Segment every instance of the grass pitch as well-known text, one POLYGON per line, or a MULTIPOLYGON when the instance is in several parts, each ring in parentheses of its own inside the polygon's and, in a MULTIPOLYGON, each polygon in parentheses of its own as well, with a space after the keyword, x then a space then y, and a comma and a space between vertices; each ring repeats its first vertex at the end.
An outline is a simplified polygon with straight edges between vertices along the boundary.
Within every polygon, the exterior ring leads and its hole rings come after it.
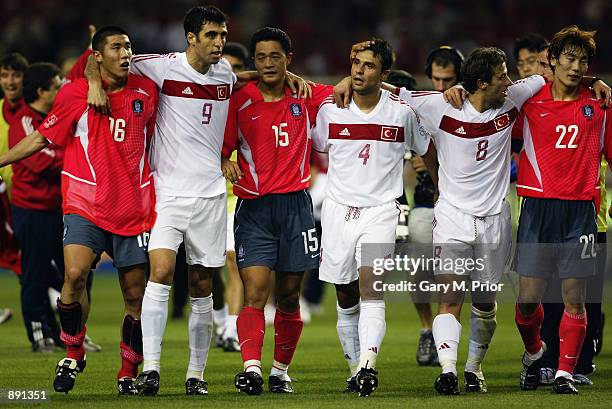
MULTIPOLYGON (((597 372, 592 376, 595 386, 581 387, 579 396, 555 396, 547 386, 530 393, 519 391, 518 383, 522 345, 514 323, 514 306, 508 302, 499 305, 497 330, 483 367, 490 391, 483 395, 438 396, 433 389, 433 381, 439 372, 439 368, 416 366, 415 358, 419 321, 409 300, 394 296, 387 305, 387 331, 378 364, 380 387, 371 397, 363 398, 342 393, 348 370, 337 339, 333 288, 327 288, 324 314, 305 326, 300 344, 290 371, 291 376, 298 379, 294 384, 296 393, 292 395, 274 395, 266 391, 262 396, 249 396, 237 393, 233 385, 234 375, 241 370, 240 353, 226 353, 218 349, 211 350, 205 375, 209 385, 210 396, 204 397, 184 397, 184 379, 188 357, 187 320, 169 320, 163 346, 160 394, 156 398, 138 397, 118 397, 115 390, 115 375, 119 368, 119 329, 122 318, 122 302, 116 275, 107 273, 96 275, 93 288, 92 307, 88 325, 88 334, 104 347, 102 352, 89 354, 86 371, 78 376, 75 389, 67 395, 53 393, 52 386, 55 365, 64 354, 31 354, 19 310, 19 285, 14 275, 0 272, 0 307, 10 306, 15 312, 13 319, 0 327, 0 387, 5 397, 7 390, 46 390, 50 399, 41 407, 82 408, 120 407, 125 408, 188 408, 193 407, 254 408, 369 408, 478 408, 577 407, 609 407, 612 400, 612 332, 609 324, 606 329, 604 351, 596 358, 597 372)), ((459 371, 463 368, 467 353, 467 338, 469 334, 469 308, 464 308, 463 333, 459 356, 459 371)), ((273 330, 268 326, 263 356, 264 372, 269 371, 272 359, 273 330)), ((32 403, 9 403, 0 400, 0 407, 25 407, 32 403)), ((612 305, 606 304, 603 309, 612 317, 612 305)))

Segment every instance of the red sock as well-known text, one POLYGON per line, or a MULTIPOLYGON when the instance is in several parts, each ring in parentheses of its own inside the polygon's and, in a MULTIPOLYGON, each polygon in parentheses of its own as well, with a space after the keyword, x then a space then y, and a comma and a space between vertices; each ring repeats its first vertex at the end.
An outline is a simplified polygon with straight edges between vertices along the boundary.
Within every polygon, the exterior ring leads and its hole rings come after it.
POLYGON ((276 311, 274 323, 275 333, 275 339, 274 360, 285 365, 289 365, 291 362, 303 328, 304 324, 301 318, 300 311, 293 313, 286 313, 277 308, 276 311))
POLYGON ((262 349, 265 332, 265 323, 264 310, 252 307, 244 306, 236 321, 238 335, 243 363, 250 361, 256 361, 259 363, 255 366, 260 366, 262 349))
POLYGON ((83 343, 86 333, 86 326, 83 326, 81 332, 75 335, 68 334, 62 329, 60 334, 60 338, 62 342, 66 345, 67 355, 68 358, 75 359, 78 361, 82 361, 85 355, 85 351, 83 347, 83 343))
POLYGON ((540 328, 544 318, 544 311, 541 303, 539 304, 534 313, 529 316, 524 316, 521 312, 517 303, 516 305, 515 322, 520 333, 526 350, 528 353, 533 354, 537 353, 542 348, 542 342, 540 336, 540 328))
POLYGON ((117 375, 117 379, 120 379, 124 377, 136 378, 138 374, 138 369, 139 365, 143 362, 143 356, 135 351, 129 346, 123 342, 121 342, 120 345, 122 365, 120 370, 117 375))
POLYGON ((560 323, 559 332, 560 345, 559 346, 559 362, 558 369, 569 373, 573 374, 586 334, 587 320, 586 311, 581 314, 572 314, 565 310, 560 323))

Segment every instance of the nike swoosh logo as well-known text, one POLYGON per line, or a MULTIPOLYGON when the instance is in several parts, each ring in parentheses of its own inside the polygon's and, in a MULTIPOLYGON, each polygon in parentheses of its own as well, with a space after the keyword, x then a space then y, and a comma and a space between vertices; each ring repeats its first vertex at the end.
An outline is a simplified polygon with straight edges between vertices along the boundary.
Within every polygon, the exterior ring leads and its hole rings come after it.
POLYGON ((316 254, 311 256, 311 258, 319 257, 320 255, 320 253, 318 253, 316 254))
POLYGON ((255 116, 250 119, 255 120, 262 116, 263 115, 257 115, 259 116, 255 116))
POLYGON ((543 117, 549 114, 550 113, 541 113, 540 116, 543 117))
POLYGON ((564 357, 567 359, 575 359, 578 357, 576 356, 571 356, 565 355, 564 357))

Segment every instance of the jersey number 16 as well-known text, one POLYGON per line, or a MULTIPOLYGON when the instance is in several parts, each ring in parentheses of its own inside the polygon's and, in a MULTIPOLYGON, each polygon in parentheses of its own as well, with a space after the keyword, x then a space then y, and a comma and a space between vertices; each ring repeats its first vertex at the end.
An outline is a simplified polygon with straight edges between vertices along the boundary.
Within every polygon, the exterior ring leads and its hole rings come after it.
POLYGON ((118 142, 123 142, 125 138, 125 129, 126 121, 121 118, 116 118, 110 117, 110 131, 113 136, 113 139, 118 142))

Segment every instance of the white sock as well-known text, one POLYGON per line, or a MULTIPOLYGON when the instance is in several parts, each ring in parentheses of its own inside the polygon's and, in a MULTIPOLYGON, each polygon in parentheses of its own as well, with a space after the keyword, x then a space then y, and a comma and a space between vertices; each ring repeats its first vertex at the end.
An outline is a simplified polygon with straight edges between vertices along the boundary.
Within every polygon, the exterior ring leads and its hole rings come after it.
POLYGON ((142 303, 141 321, 143 340, 143 350, 144 362, 143 371, 147 371, 154 370, 160 373, 160 361, 163 335, 166 325, 168 313, 168 302, 171 286, 148 281, 142 303))
POLYGON ((212 316, 213 306, 212 294, 207 297, 201 298, 190 298, 191 309, 189 319, 189 347, 190 351, 187 378, 203 379, 203 374, 209 352, 212 335, 213 318, 212 316))
POLYGON ((438 315, 434 318, 432 330, 440 364, 442 368, 442 373, 453 372, 456 376, 457 372, 456 366, 458 347, 462 327, 453 314, 447 313, 438 315))
POLYGON ((244 371, 247 372, 254 372, 260 375, 261 376, 262 375, 261 366, 261 361, 259 360, 248 360, 243 363, 244 371))
POLYGON ((282 380, 290 381, 290 377, 288 375, 288 367, 289 365, 281 363, 275 360, 273 360, 273 364, 271 370, 270 375, 279 377, 282 380))
POLYGON ((384 300, 368 300, 366 301, 361 301, 361 310, 359 320, 360 358, 359 363, 359 368, 375 368, 377 359, 386 330, 385 311, 385 304, 384 300))
POLYGON ((223 338, 227 339, 228 338, 238 339, 237 332, 236 321, 238 316, 236 315, 228 315, 225 325, 225 329, 224 331, 223 338))
POLYGON ((480 378, 484 378, 482 374, 481 364, 485 356, 497 325, 496 316, 496 305, 492 311, 482 311, 472 306, 470 322, 470 334, 468 358, 466 362, 465 369, 467 371, 476 373, 480 378))
POLYGON ((223 308, 219 310, 213 310, 212 314, 212 318, 216 329, 215 330, 216 335, 220 335, 224 333, 226 321, 228 316, 228 304, 224 304, 223 308))
POLYGON ((573 375, 571 373, 561 370, 557 370, 555 375, 555 379, 560 378, 558 377, 563 377, 574 380, 573 379, 573 375))
POLYGON ((354 306, 346 309, 344 309, 337 305, 337 329, 338 335, 343 351, 351 372, 351 376, 354 376, 358 370, 360 347, 358 327, 359 327, 360 307, 359 303, 354 306))

